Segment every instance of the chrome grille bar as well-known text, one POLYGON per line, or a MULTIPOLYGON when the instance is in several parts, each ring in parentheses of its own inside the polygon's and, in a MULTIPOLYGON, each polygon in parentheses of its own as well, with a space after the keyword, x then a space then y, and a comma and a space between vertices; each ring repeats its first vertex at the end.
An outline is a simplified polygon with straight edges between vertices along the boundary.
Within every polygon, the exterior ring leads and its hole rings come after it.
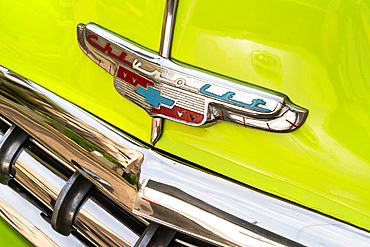
POLYGON ((43 212, 30 203, 20 195, 9 187, 2 185, 0 188, 0 216, 4 219, 21 234, 32 244, 35 246, 86 246, 79 241, 75 236, 71 235, 67 237, 62 237, 51 229, 49 224, 45 221, 39 220, 41 219, 34 216, 38 216, 43 212))
MULTIPOLYGON (((55 232, 51 239, 44 232, 39 230, 40 221, 44 223, 50 220, 50 216, 54 210, 54 207, 60 193, 72 171, 64 172, 70 174, 66 176, 60 171, 62 166, 54 165, 62 161, 53 156, 35 140, 32 137, 27 143, 14 164, 15 171, 13 180, 29 192, 42 204, 41 209, 44 215, 44 220, 40 217, 36 224, 28 221, 13 208, 0 198, 0 213, 7 221, 33 244, 37 246, 77 246, 78 239, 71 235, 68 237, 64 237, 55 232), (38 147, 43 154, 39 156, 35 154, 38 147), (49 163, 44 162, 46 156, 49 163)), ((72 225, 79 234, 85 236, 90 245, 107 246, 123 246, 128 247, 133 246, 138 241, 140 233, 144 230, 145 225, 138 226, 132 225, 127 226, 121 222, 126 222, 128 221, 116 219, 119 214, 112 214, 112 207, 109 212, 105 207, 109 201, 102 202, 97 193, 93 193, 93 195, 87 200, 79 211, 72 225)), ((7 130, 11 124, 3 118, 0 117, 0 121, 4 120, 3 133, 7 130)), ((27 204, 22 208, 28 208, 33 206, 27 204)), ((0 186, 0 195, 2 190, 5 186, 0 186)))
MULTIPOLYGON (((65 170, 47 168, 63 180, 76 171, 91 181, 95 186, 96 193, 101 193, 115 207, 124 212, 144 228, 147 223, 143 218, 169 227, 183 233, 175 236, 186 236, 191 239, 198 239, 220 246, 296 246, 325 244, 331 246, 370 246, 370 233, 284 201, 271 197, 205 172, 190 167, 165 157, 129 139, 121 133, 68 102, 37 85, 0 66, 0 113, 29 134, 41 148, 57 158, 52 160, 65 170), (221 224, 228 225, 227 229, 221 224)), ((83 206, 95 219, 89 216, 81 217, 82 209, 77 215, 74 227, 78 226, 77 231, 89 229, 85 234, 96 244, 107 245, 115 245, 116 241, 122 241, 116 245, 132 246, 141 233, 128 226, 128 231, 134 232, 133 241, 113 225, 98 233, 101 224, 105 225, 109 224, 88 210, 89 199, 83 206)), ((59 195, 60 188, 44 177, 36 179, 38 172, 28 170, 33 168, 26 162, 22 162, 28 166, 27 170, 23 164, 16 164, 19 180, 31 187, 30 191, 40 198, 47 207, 50 216, 57 190, 59 195), (38 190, 45 185, 45 180, 49 183, 46 190, 38 190)), ((112 220, 121 226, 124 222, 114 212, 112 220)), ((93 202, 98 202, 97 198, 92 197, 93 202)))
MULTIPOLYGON (((51 212, 51 208, 41 202, 38 197, 32 197, 35 195, 32 190, 30 190, 16 178, 9 180, 8 186, 4 185, 0 185, 0 216, 4 219, 30 242, 33 246, 94 246, 94 244, 83 241, 75 234, 66 237, 59 234, 51 229, 50 224, 42 217, 51 212)), ((21 175, 18 169, 20 167, 16 167, 16 174, 21 175)), ((4 135, 0 132, 0 140, 4 135)), ((79 229, 77 231, 79 236, 80 234, 79 229)), ((18 159, 16 163, 20 163, 18 159)))
MULTIPOLYGON (((35 145, 39 147, 42 145, 32 138, 28 147, 21 151, 19 156, 14 165, 15 171, 14 178, 20 185, 37 198, 39 202, 48 209, 52 211, 61 190, 68 179, 56 170, 52 171, 53 167, 41 161, 43 160, 34 154, 31 155, 30 149, 34 149, 35 145)), ((92 198, 87 200, 79 212, 75 220, 75 226, 79 232, 85 235, 91 240, 101 246, 133 246, 140 236, 134 232, 119 221, 99 205, 92 198)), ((70 245, 75 246, 78 242, 68 240, 58 241, 59 238, 65 239, 55 231, 54 235, 58 236, 56 241, 50 238, 38 229, 38 225, 35 226, 29 222, 21 215, 4 201, 0 198, 0 212, 2 212, 4 218, 33 244, 37 246, 47 246, 70 245), (29 231, 33 232, 31 235, 29 231)), ((0 118, 7 128, 9 124, 4 118, 0 118)), ((75 239, 71 235, 68 239, 75 239)), ((23 208, 33 207, 28 205, 23 208)), ((3 186, 0 187, 4 190, 3 186)))
MULTIPOLYGON (((88 199, 79 212, 75 221, 75 226, 81 229, 84 233, 95 241, 100 245, 105 246, 133 246, 139 237, 136 233, 132 231, 97 204, 93 199, 88 199)), ((52 209, 62 188, 66 182, 64 178, 51 171, 40 163, 26 151, 23 151, 15 165, 17 170, 15 178, 36 195, 48 207, 52 209)))

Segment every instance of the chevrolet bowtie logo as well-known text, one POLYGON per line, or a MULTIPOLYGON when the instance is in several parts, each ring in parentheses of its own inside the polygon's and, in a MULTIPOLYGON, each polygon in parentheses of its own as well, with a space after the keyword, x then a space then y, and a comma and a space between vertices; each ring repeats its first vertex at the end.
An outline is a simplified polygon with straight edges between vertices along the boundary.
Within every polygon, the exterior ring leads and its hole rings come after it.
MULTIPOLYGON (((164 118, 194 126, 199 126, 219 121, 229 122, 245 127, 250 127, 273 132, 292 132, 305 122, 308 111, 294 104, 283 94, 238 81, 231 78, 221 77, 210 72, 200 71, 174 63, 170 59, 163 57, 134 45, 123 38, 95 24, 87 24, 86 26, 81 24, 78 28, 78 42, 85 54, 101 67, 114 76, 114 86, 121 95, 144 109, 150 116, 164 118)), ((160 134, 160 121, 154 120, 152 136, 160 134)))
POLYGON ((168 98, 166 98, 160 95, 160 91, 156 89, 149 86, 147 89, 138 86, 135 92, 142 96, 146 98, 146 102, 151 105, 157 108, 158 108, 160 104, 168 106, 170 108, 174 105, 175 101, 168 98))

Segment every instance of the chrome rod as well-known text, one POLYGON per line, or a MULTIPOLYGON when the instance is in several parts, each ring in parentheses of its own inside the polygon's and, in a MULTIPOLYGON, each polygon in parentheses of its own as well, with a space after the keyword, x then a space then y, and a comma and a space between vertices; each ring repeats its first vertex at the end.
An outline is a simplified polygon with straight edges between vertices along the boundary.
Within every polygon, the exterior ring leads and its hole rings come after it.
POLYGON ((55 173, 51 171, 43 165, 34 157, 30 155, 27 151, 23 151, 20 156, 15 165, 17 172, 16 170, 15 178, 23 184, 27 188, 38 197, 40 198, 43 204, 51 208, 51 210, 58 196, 60 191, 64 185, 66 181, 55 173))
POLYGON ((153 119, 152 117, 152 124, 151 137, 151 141, 150 141, 152 145, 156 145, 155 144, 159 139, 162 133, 163 123, 164 120, 163 119, 158 117, 154 117, 153 119))
POLYGON ((162 29, 162 33, 160 47, 159 55, 166 58, 169 58, 170 56, 173 32, 175 16, 176 12, 177 4, 178 0, 166 0, 166 3, 164 16, 162 29))
MULTIPOLYGON (((162 29, 161 41, 160 46, 159 55, 165 58, 169 58, 170 56, 172 42, 172 38, 174 25, 175 16, 177 7, 177 0, 167 0, 166 2, 163 22, 162 29)), ((152 121, 151 140, 150 141, 153 146, 159 139, 162 133, 163 125, 163 119, 158 117, 153 117, 152 121)))

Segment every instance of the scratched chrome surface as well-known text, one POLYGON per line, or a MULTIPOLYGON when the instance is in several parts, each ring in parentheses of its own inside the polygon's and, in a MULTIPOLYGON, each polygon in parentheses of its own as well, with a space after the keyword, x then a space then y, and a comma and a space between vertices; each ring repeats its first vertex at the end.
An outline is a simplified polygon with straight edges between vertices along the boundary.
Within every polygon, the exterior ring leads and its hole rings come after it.
POLYGON ((162 117, 193 126, 197 126, 218 121, 224 121, 274 132, 290 132, 299 127, 304 121, 307 115, 307 110, 295 105, 289 101, 288 96, 252 85, 246 86, 235 80, 218 77, 181 66, 131 43, 119 36, 95 24, 91 23, 86 25, 80 24, 77 29, 77 36, 80 47, 85 53, 90 58, 114 77, 114 84, 117 91, 123 96, 146 110, 150 116, 162 117))

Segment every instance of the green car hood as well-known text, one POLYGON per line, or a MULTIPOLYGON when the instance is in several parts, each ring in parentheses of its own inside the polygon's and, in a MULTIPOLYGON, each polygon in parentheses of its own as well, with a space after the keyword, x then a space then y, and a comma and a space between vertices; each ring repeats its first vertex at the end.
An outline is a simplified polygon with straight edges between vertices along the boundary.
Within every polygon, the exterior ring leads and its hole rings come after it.
MULTIPOLYGON (((178 7, 171 56, 173 60, 284 93, 295 103, 309 110, 309 115, 304 125, 292 133, 272 133, 221 122, 208 127, 192 127, 165 120, 163 135, 156 145, 157 149, 201 166, 228 178, 370 230, 370 166, 369 137, 370 115, 369 84, 370 46, 369 1, 231 1, 197 1, 181 0, 178 7)), ((2 18, 1 27, 0 64, 24 76, 83 108, 107 122, 144 142, 150 143, 151 119, 144 110, 120 96, 113 87, 113 78, 82 53, 77 43, 76 28, 78 23, 94 22, 155 52, 159 49, 165 1, 62 1, 50 3, 35 0, 18 3, 4 2, 0 12, 2 18)))
POLYGON ((179 1, 172 54, 172 58, 178 61, 284 93, 295 103, 309 110, 308 118, 301 128, 291 133, 271 133, 220 122, 209 128, 195 128, 168 121, 165 126, 164 137, 158 143, 159 147, 244 183, 370 230, 370 154, 369 150, 370 118, 370 18, 369 1, 218 1, 179 1))

